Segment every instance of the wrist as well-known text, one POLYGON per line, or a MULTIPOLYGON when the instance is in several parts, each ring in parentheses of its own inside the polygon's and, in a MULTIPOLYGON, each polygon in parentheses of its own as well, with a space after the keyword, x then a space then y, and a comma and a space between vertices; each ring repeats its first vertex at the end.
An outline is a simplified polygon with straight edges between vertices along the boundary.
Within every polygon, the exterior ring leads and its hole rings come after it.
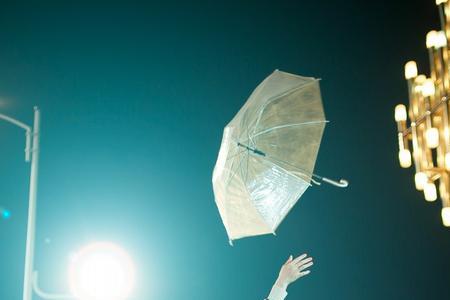
POLYGON ((278 278, 275 283, 275 287, 276 286, 281 289, 286 290, 288 286, 288 283, 286 281, 279 278, 278 278))

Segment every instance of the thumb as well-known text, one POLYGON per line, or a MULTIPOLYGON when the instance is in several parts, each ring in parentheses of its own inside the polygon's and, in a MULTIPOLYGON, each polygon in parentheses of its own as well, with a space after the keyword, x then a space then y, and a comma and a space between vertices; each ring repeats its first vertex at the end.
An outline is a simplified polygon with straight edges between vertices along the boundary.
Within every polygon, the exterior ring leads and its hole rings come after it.
POLYGON ((291 254, 288 259, 285 263, 286 264, 292 261, 293 260, 293 256, 291 254))

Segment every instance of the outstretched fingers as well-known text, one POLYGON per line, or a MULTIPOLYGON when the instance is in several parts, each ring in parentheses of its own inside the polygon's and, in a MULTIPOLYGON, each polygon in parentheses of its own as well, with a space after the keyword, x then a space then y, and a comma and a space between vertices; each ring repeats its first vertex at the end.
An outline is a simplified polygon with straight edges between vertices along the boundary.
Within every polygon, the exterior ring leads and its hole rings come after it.
POLYGON ((310 274, 311 271, 309 270, 305 271, 299 273, 297 278, 299 278, 307 275, 310 274))
POLYGON ((302 271, 312 266, 313 264, 312 260, 311 262, 305 264, 299 267, 299 271, 302 271))
POLYGON ((298 257, 297 259, 293 260, 292 264, 296 267, 297 271, 296 277, 297 279, 304 276, 308 275, 311 271, 307 269, 309 268, 314 264, 313 262, 313 258, 311 257, 307 257, 307 255, 305 254, 303 255, 298 257))
POLYGON ((300 267, 305 264, 309 263, 313 260, 312 257, 308 257, 306 258, 305 258, 301 260, 294 262, 294 264, 298 267, 300 267))
POLYGON ((294 259, 292 262, 296 264, 297 263, 301 261, 308 256, 307 255, 306 253, 304 254, 303 254, 294 259))

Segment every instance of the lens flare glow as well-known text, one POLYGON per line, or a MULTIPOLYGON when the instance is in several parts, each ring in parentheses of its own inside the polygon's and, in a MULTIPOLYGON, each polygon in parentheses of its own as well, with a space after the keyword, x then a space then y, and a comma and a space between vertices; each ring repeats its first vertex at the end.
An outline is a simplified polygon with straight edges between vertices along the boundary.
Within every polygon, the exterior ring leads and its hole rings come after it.
POLYGON ((7 220, 11 218, 11 212, 9 210, 5 209, 4 209, 0 207, 0 212, 1 218, 4 218, 2 219, 7 220))
POLYGON ((97 242, 84 247, 72 257, 69 268, 69 285, 71 290, 75 297, 82 300, 124 300, 131 295, 134 284, 135 271, 133 263, 128 254, 121 248, 114 244, 107 242, 97 242))

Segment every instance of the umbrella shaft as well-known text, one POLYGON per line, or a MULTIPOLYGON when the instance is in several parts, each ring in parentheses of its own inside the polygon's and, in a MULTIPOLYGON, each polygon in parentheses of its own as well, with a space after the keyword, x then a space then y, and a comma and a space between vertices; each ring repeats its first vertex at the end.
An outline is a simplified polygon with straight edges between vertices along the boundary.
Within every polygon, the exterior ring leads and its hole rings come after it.
POLYGON ((263 152, 255 148, 250 147, 247 145, 242 144, 239 142, 238 141, 237 145, 246 149, 254 153, 264 157, 265 156, 267 155, 263 152))

